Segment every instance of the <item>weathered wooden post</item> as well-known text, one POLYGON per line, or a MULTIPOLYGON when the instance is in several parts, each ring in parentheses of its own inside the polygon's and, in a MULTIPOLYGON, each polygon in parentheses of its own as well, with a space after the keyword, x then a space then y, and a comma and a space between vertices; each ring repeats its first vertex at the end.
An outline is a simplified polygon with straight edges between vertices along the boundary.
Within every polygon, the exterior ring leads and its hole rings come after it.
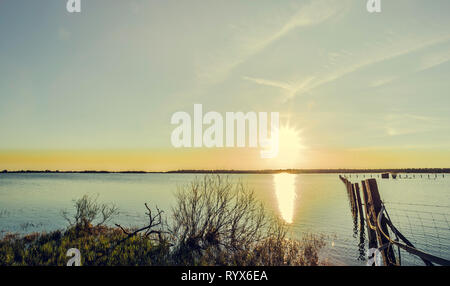
POLYGON ((356 216, 357 208, 355 199, 355 195, 353 187, 353 185, 350 181, 348 184, 350 198, 351 202, 352 210, 353 215, 356 216))
POLYGON ((373 248, 377 248, 377 241, 376 234, 375 230, 371 228, 371 225, 374 226, 377 224, 372 220, 370 213, 371 214, 369 210, 371 209, 370 203, 368 199, 367 189, 366 188, 365 181, 361 181, 362 193, 363 194, 365 214, 367 228, 368 238, 368 245, 369 249, 373 248))
MULTIPOLYGON (((375 224, 376 228, 376 236, 379 244, 379 248, 389 244, 389 240, 381 233, 383 232, 389 236, 389 232, 386 223, 382 220, 380 225, 378 225, 377 220, 378 215, 382 209, 382 204, 376 180, 374 179, 366 179, 365 182, 368 199, 370 203, 370 212, 372 220, 375 224)), ((396 261, 394 253, 392 247, 386 247, 381 251, 384 263, 387 266, 391 266, 396 265, 396 261)))
POLYGON ((356 195, 356 201, 358 208, 360 218, 361 226, 362 228, 364 225, 364 216, 362 207, 362 203, 359 189, 359 185, 360 184, 356 183, 352 186, 354 186, 354 190, 356 195))
POLYGON ((356 201, 358 208, 360 220, 359 218, 359 225, 360 241, 359 245, 360 255, 361 258, 364 258, 365 250, 364 252, 365 242, 364 223, 365 218, 359 189, 359 185, 360 184, 356 183, 352 186, 354 186, 354 190, 356 194, 356 201))
POLYGON ((357 186, 358 184, 356 183, 354 184, 352 184, 351 187, 352 193, 352 197, 354 205, 354 210, 356 214, 358 214, 359 208, 360 207, 357 200, 357 190, 358 186, 357 186))

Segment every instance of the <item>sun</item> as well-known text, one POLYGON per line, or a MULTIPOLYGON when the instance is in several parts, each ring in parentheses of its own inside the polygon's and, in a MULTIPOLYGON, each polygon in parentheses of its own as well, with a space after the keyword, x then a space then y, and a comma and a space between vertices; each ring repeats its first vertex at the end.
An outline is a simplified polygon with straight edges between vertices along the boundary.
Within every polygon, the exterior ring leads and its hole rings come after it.
POLYGON ((279 140, 278 147, 278 153, 274 160, 273 164, 278 168, 294 168, 299 161, 301 152, 304 147, 301 143, 301 131, 288 124, 280 127, 278 135, 279 140))

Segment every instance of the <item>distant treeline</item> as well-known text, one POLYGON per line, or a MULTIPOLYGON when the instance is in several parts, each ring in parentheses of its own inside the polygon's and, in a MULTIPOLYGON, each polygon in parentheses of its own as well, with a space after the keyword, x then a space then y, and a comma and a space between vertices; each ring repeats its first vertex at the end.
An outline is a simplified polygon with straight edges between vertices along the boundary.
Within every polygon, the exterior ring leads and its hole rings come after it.
POLYGON ((304 174, 324 174, 347 173, 450 173, 450 168, 408 168, 404 169, 279 169, 257 170, 187 170, 169 171, 165 173, 197 173, 230 174, 272 174, 281 173, 304 174))
POLYGON ((74 171, 44 170, 20 170, 12 171, 4 170, 0 173, 90 173, 94 174, 98 173, 102 174, 109 173, 134 174, 168 173, 169 174, 185 173, 192 174, 275 174, 280 173, 303 174, 313 174, 356 173, 450 173, 450 168, 405 168, 401 169, 278 169, 256 170, 184 170, 162 171, 158 172, 138 171, 98 171, 94 170, 74 171))
POLYGON ((1 173, 92 173, 94 174, 98 173, 102 174, 115 173, 133 173, 137 174, 158 173, 166 173, 164 172, 158 172, 138 171, 112 171, 92 170, 74 171, 70 171, 50 170, 16 170, 12 171, 6 170, 4 170, 0 172, 1 173))

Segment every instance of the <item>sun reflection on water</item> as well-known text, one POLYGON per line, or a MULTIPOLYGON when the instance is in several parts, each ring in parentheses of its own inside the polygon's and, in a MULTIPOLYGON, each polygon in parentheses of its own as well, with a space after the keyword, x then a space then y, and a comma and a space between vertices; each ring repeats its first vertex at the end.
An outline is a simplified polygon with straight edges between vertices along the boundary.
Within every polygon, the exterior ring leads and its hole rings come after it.
POLYGON ((292 223, 294 214, 294 206, 296 195, 296 181, 297 175, 285 173, 275 174, 273 176, 275 188, 275 192, 277 200, 280 213, 283 219, 288 223, 292 223))

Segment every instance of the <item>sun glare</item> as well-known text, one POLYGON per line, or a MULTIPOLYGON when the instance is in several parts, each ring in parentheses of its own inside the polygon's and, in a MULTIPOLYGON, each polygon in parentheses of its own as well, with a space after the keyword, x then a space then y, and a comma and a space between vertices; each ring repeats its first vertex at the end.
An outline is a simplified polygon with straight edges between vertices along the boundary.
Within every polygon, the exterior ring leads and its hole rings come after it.
POLYGON ((279 128, 279 140, 278 153, 274 160, 273 165, 278 168, 295 168, 299 160, 300 154, 303 147, 301 143, 300 130, 296 129, 288 124, 279 128))

